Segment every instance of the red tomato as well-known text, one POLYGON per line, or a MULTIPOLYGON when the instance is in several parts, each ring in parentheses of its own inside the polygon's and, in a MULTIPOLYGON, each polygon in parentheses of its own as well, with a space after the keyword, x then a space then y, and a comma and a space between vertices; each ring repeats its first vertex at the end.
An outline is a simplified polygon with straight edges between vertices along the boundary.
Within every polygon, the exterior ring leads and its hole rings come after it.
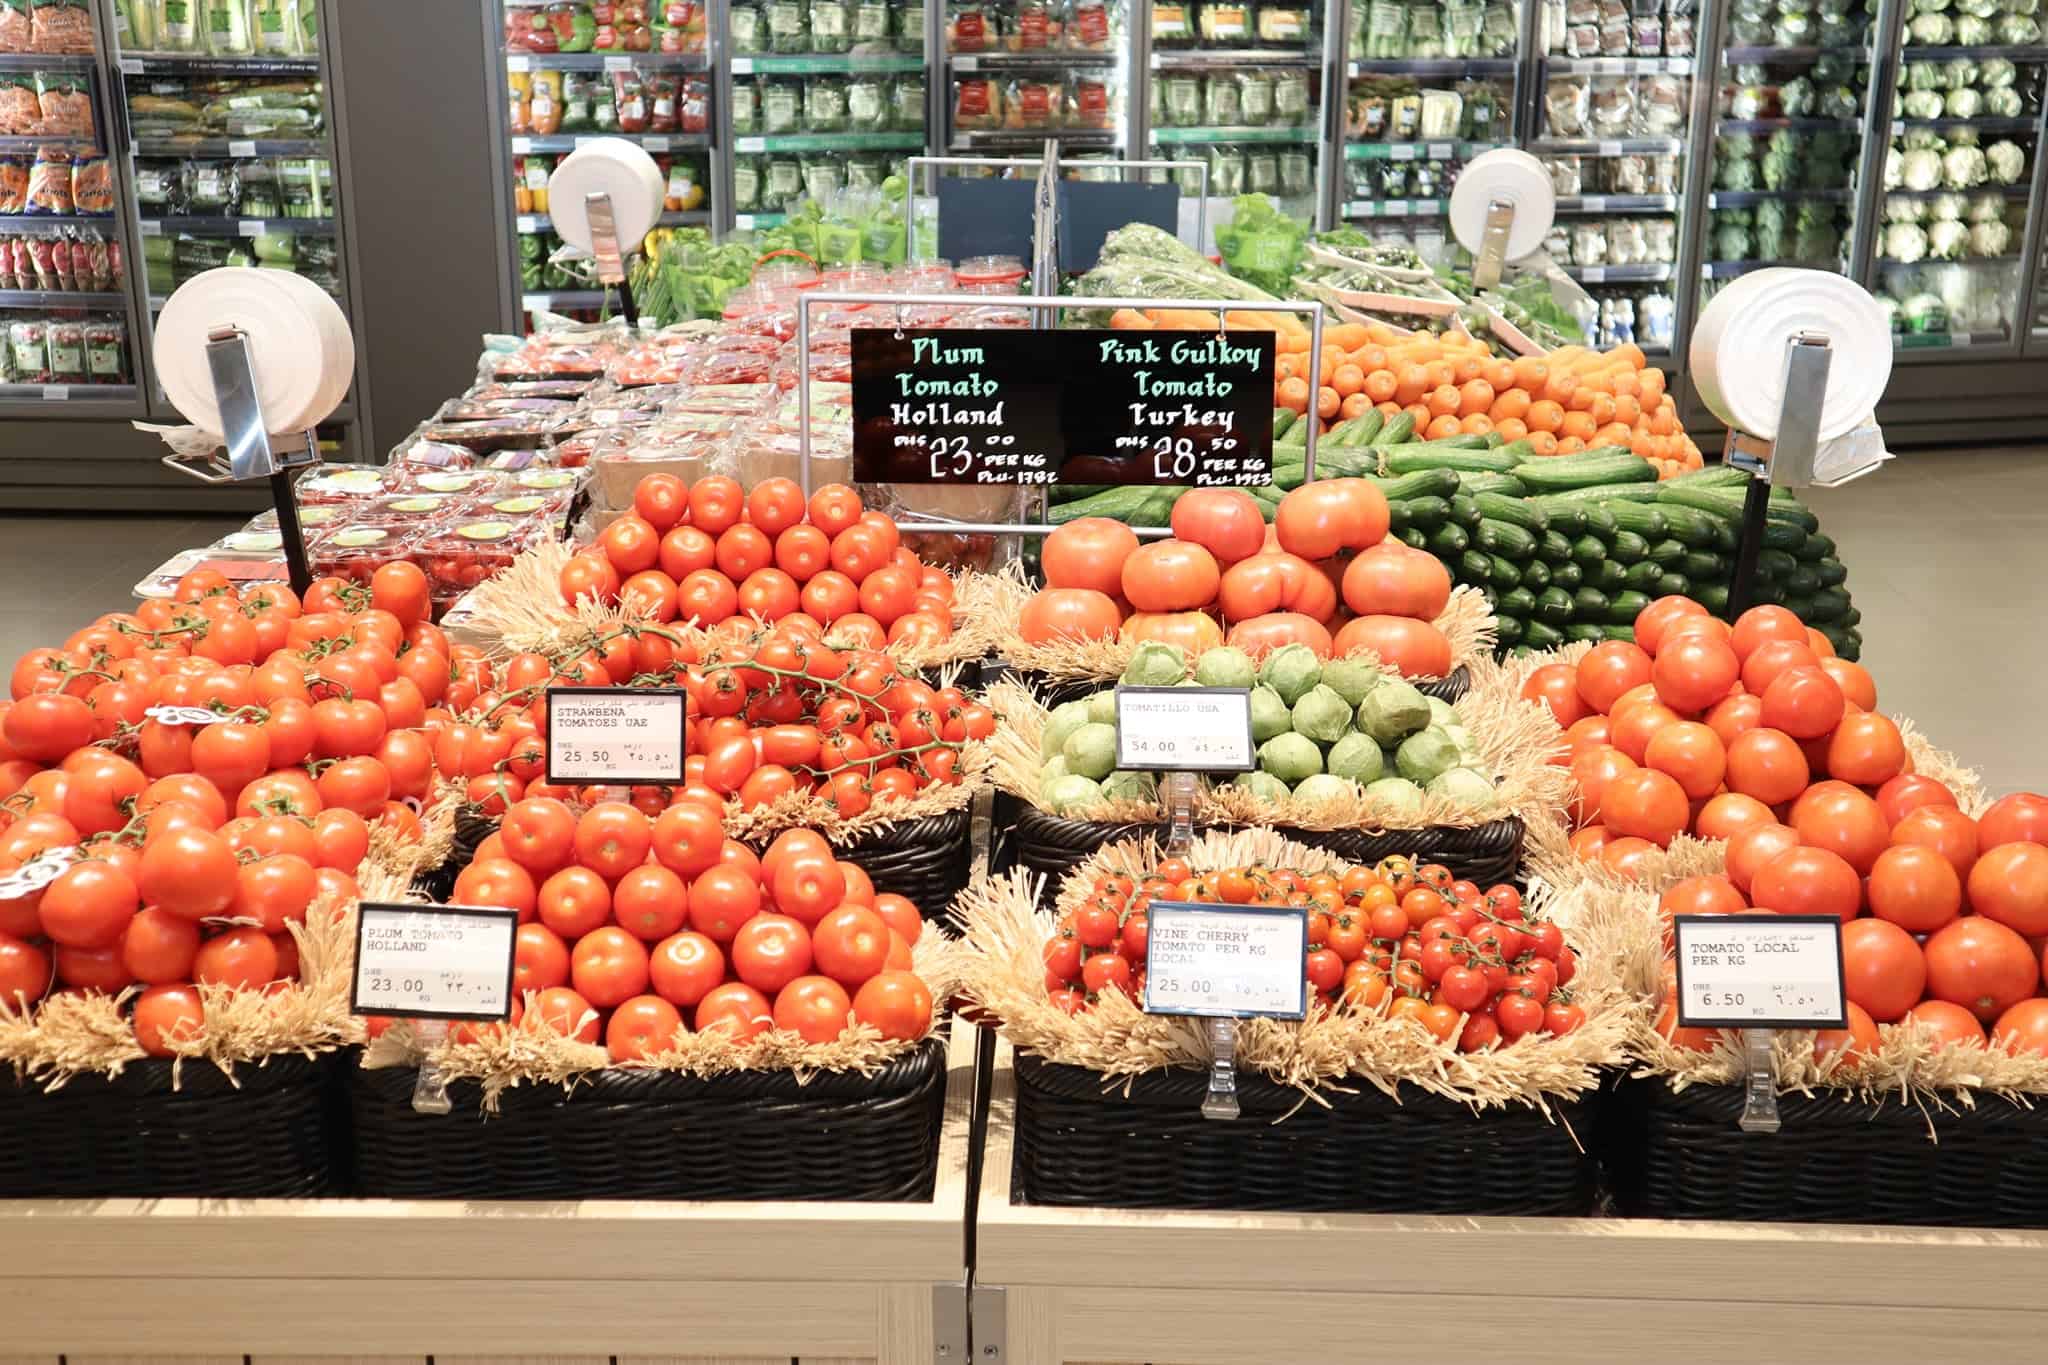
POLYGON ((598 1041, 600 1029, 599 1016, 588 1001, 576 991, 567 987, 556 987, 541 991, 534 999, 530 1015, 554 1032, 580 1042, 593 1043, 598 1041))
POLYGON ((1124 561, 1121 578, 1122 595, 1138 611, 1165 612, 1193 610, 1206 607, 1216 599, 1221 574, 1215 557, 1204 547, 1167 539, 1143 546, 1124 561))
POLYGON ((1652 663, 1652 681, 1661 700, 1679 712, 1702 712, 1725 698, 1735 684, 1741 668, 1731 645, 1709 635, 1687 635, 1668 642, 1652 663))
POLYGON ((885 1038, 903 1041, 921 1039, 931 1028, 934 1002, 930 991, 919 977, 907 970, 886 970, 871 978, 860 987, 852 1002, 853 1017, 858 1021, 875 1027, 885 1038))
POLYGON ((609 1008, 645 991, 649 981, 649 956, 645 946, 624 929, 608 926, 589 931, 576 942, 571 953, 571 984, 574 989, 598 1009, 609 1008))
POLYGON ((1847 784, 1832 781, 1811 787, 1793 806, 1790 822, 1805 844, 1830 850, 1845 859, 1860 875, 1867 874, 1880 854, 1890 845, 1889 832, 1875 801, 1847 784))
POLYGON ((1961 1044, 1982 1044, 1985 1040, 1984 1029, 1973 1014, 1960 1006, 1944 1000, 1926 1000, 1912 1007, 1903 1022, 1912 1024, 1937 1047, 1961 1044))
POLYGON ((1926 960, 1913 936, 1894 924, 1881 919, 1860 918, 1843 925, 1842 944, 1846 991, 1850 1000, 1867 1011, 1876 1022, 1887 1023, 1897 1021, 1920 1000, 1926 979, 1926 960))
POLYGON ((551 874, 538 890, 536 903, 539 920, 567 940, 572 942, 607 923, 611 913, 610 890, 603 878, 588 868, 572 865, 551 874))
POLYGON ((567 985, 570 977, 569 949, 560 936, 540 923, 528 923, 518 926, 515 939, 514 987, 517 994, 536 993, 567 985))
POLYGON ((1988 807, 1978 819, 1978 829, 1981 846, 1987 848, 2014 841, 2048 844, 2048 797, 2022 792, 2004 796, 1988 807))
POLYGON ((2014 1053, 2026 1052, 2048 1057, 2048 998, 2037 997, 2019 1001, 2008 1008, 2000 1015, 1990 1031, 1990 1045, 2014 1053))
POLYGON ((1606 786, 1600 801, 1601 821, 1617 836, 1645 839, 1661 847, 1686 828, 1691 813, 1684 788, 1667 773, 1648 768, 1636 768, 1615 776, 1606 786))
POLYGON ((1790 736, 1774 728, 1759 728, 1741 732, 1727 747, 1727 784, 1731 790, 1751 797, 1770 807, 1795 799, 1806 789, 1810 780, 1810 769, 1805 755, 1790 736))
POLYGON ((1741 680, 1746 691, 1760 698, 1778 676, 1794 667, 1819 667, 1819 659, 1806 644, 1788 640, 1768 640, 1743 660, 1741 680))
POLYGON ((238 883, 238 863, 227 842, 216 835, 187 829, 164 836, 145 847, 135 886, 144 901, 193 921, 221 915, 233 901, 238 883))
POLYGON ((1652 662, 1648 654, 1636 645, 1621 641, 1610 641, 1597 645, 1580 660, 1577 670, 1578 688, 1581 698, 1595 711, 1607 715, 1615 701, 1630 689, 1651 681, 1652 662))
POLYGON ((1432 621, 1445 610, 1451 592, 1450 574, 1434 555, 1416 551, 1398 540, 1385 540, 1357 554, 1345 568, 1342 579, 1342 596, 1348 608, 1357 615, 1391 615, 1432 621))
POLYGON ((884 968, 889 948, 888 925, 876 912, 862 905, 847 905, 825 916, 812 931, 815 964, 822 973, 845 985, 856 988, 884 968))
POLYGON ((811 969, 813 953, 809 932, 802 923, 786 915, 764 913, 753 917, 742 926, 732 945, 732 960, 734 972, 742 982, 772 997, 811 969))
POLYGON ((1876 1051, 1880 1042, 1876 1026, 1869 1013, 1851 1001, 1845 1007, 1848 1025, 1845 1029, 1817 1031, 1813 1046, 1813 1056, 1816 1063, 1837 1052, 1849 1059, 1868 1056, 1876 1051))
POLYGON ((1389 527, 1389 511, 1385 497, 1375 485, 1358 478, 1317 479, 1284 495, 1274 515, 1274 528, 1281 549, 1310 560, 1328 559, 1343 550, 1365 550, 1384 541, 1389 527))
POLYGON ((612 911, 615 922, 644 943, 654 943, 664 940, 681 929, 687 920, 688 905, 686 884, 678 874, 657 862, 633 867, 617 880, 613 888, 612 911))
POLYGON ((1633 625, 1635 641, 1641 648, 1654 656, 1658 651, 1666 631, 1681 616, 1707 616, 1707 609, 1695 600, 1680 595, 1667 595, 1652 602, 1638 614, 1633 625))
POLYGON ((1962 905, 1962 885, 1956 867, 1937 849, 1917 844, 1894 844, 1881 853, 1870 869, 1866 893, 1871 914, 1914 934, 1935 932, 1957 917, 1962 905))
POLYGON ((1219 581, 1216 598, 1226 622, 1244 622, 1273 613, 1297 613, 1326 624, 1336 612, 1337 591, 1329 576, 1305 558, 1278 551, 1264 551, 1231 565, 1219 581))
POLYGON ((1227 565, 1260 552, 1265 543, 1266 523, 1256 499, 1241 489, 1195 489, 1181 494, 1174 503, 1170 523, 1175 539, 1207 549, 1220 564, 1227 565))
POLYGON ((1796 615, 1783 607, 1764 605, 1746 610, 1734 623, 1732 641, 1738 655, 1746 661, 1758 647, 1771 640, 1785 640, 1804 645, 1806 641, 1806 628, 1796 615))
POLYGON ((577 861, 609 880, 616 880, 646 860, 652 841, 652 830, 646 816, 630 805, 622 802, 603 802, 586 811, 576 823, 574 842, 577 861))
POLYGON ((1087 589, 1110 597, 1121 592, 1124 563, 1139 550, 1139 541, 1128 525, 1108 518, 1092 517, 1070 521, 1048 535, 1042 544, 1041 561, 1049 589, 1087 589))
POLYGON ((1826 768, 1831 775, 1860 786, 1878 787, 1898 777, 1904 769, 1906 756, 1903 739, 1896 725, 1880 713, 1865 710, 1845 712, 1828 741, 1826 768))
POLYGON ((687 1008, 696 1005, 725 979, 725 958, 718 945, 702 934, 686 931, 662 940, 652 952, 649 965, 651 985, 656 993, 677 1006, 687 1008))
POLYGON ((1895 827, 1908 813, 1923 806, 1934 805, 1955 808, 1958 804, 1953 792, 1937 779, 1909 773, 1902 773, 1884 782, 1875 794, 1881 812, 1888 826, 1895 827))
POLYGON ((1779 856, 1799 846, 1799 836, 1792 828, 1781 824, 1761 822, 1739 832, 1729 840, 1725 861, 1727 875, 1737 888, 1747 894, 1751 893, 1754 879, 1761 868, 1779 856))
POLYGON ((1699 809, 1693 820, 1693 832, 1702 839, 1730 839, 1737 833, 1754 825, 1778 823, 1771 809, 1753 798, 1738 793, 1725 791, 1708 799, 1699 809))
POLYGON ((1239 621, 1231 627, 1227 639, 1228 644, 1243 651, 1256 660, 1290 644, 1300 644, 1308 648, 1320 658, 1330 658, 1336 651, 1336 644, 1327 628, 1313 617, 1299 612, 1278 611, 1239 621))
POLYGON ((797 1033, 807 1042, 824 1043, 836 1040, 845 1028, 851 1014, 852 1002, 845 988, 830 978, 812 975, 799 977, 784 987, 775 998, 773 1021, 776 1028, 797 1033))
POLYGON ((2048 935, 2048 847, 2029 842, 2010 842, 1985 849, 1970 870, 1967 883, 1970 906, 1977 914, 1991 918, 2026 936, 2048 935))
POLYGON ((1981 1022, 1989 1022, 2033 993, 2040 977, 2039 966, 2025 939, 2006 926, 1980 916, 1964 916, 1934 934, 1923 946, 1927 962, 1927 987, 1929 995, 1965 1007, 1981 1022))
POLYGON ((1861 883, 1853 866, 1830 850, 1801 846, 1780 854, 1756 870, 1749 893, 1753 903, 1759 908, 1786 914, 1828 914, 1846 920, 1856 917, 1861 905, 1861 883))
POLYGON ((1789 669, 1779 675, 1763 692, 1761 720, 1764 726, 1782 731, 1796 739, 1816 739, 1831 733, 1844 718, 1845 702, 1841 689, 1827 673, 1816 666, 1802 666, 1789 669))
POLYGON ((1524 683, 1518 695, 1523 699, 1541 701, 1548 707, 1559 725, 1568 729, 1592 713, 1578 692, 1576 670, 1572 664, 1557 663, 1537 668, 1524 683))
POLYGON ((192 986, 165 984, 151 987, 136 998, 133 1014, 133 1025, 137 1041, 144 1051, 154 1056, 176 1056, 175 1044, 196 1041, 204 1027, 205 1013, 199 994, 192 986))
POLYGON ((640 1061, 657 1054, 674 1050, 683 1025, 680 1014, 674 1005, 656 995, 639 995, 618 1004, 606 1026, 605 1045, 612 1061, 616 1063, 640 1061))
POLYGON ((1020 625, 1020 635, 1027 643, 1044 644, 1059 639, 1114 639, 1123 618, 1111 597, 1100 591, 1081 588, 1048 588, 1034 595, 1024 609, 1020 625))
POLYGON ((236 926, 202 943, 194 959, 194 981, 202 985, 221 985, 240 990, 260 989, 276 979, 280 962, 276 947, 268 935, 258 929, 236 926))
POLYGON ((1368 650, 1407 678, 1442 678, 1452 671, 1452 650, 1448 638, 1432 623, 1394 615, 1360 616, 1342 626, 1332 643, 1332 655, 1340 657, 1368 650))

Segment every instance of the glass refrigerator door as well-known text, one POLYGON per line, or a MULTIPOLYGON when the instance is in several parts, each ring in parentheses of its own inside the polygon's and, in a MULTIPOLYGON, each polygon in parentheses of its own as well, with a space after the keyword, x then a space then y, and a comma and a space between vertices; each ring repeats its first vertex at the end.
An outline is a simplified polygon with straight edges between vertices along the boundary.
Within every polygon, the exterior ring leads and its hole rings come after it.
POLYGON ((808 199, 827 217, 866 219, 875 193, 927 144, 926 16, 917 0, 731 0, 725 53, 730 57, 730 203, 733 225, 744 230, 782 225, 798 201, 808 199))
POLYGON ((1546 246, 1549 254, 1593 299, 1594 315, 1580 319, 1592 343, 1603 348, 1633 341, 1659 366, 1672 367, 1677 327, 1675 285, 1685 224, 1680 221, 1686 175, 1686 138, 1694 105, 1697 71, 1694 6, 1688 0, 1553 0, 1543 6, 1538 25, 1539 60, 1531 150, 1548 166, 1557 196, 1557 216, 1546 246))
MULTIPOLYGON (((1291 216, 1313 223, 1319 221, 1326 25, 1336 7, 1306 3, 1196 4, 1152 0, 1149 38, 1147 118, 1149 158, 1201 163, 1214 201, 1254 192, 1269 195, 1291 216)), ((1199 193, 1204 172, 1190 166, 1173 171, 1185 195, 1199 193)))
POLYGON ((138 326, 127 284, 124 239, 106 133, 109 111, 95 57, 103 42, 91 6, 0 6, 0 415, 15 417, 141 415, 135 378, 140 362, 138 326))
POLYGON ((712 223, 712 80, 707 52, 707 6, 696 0, 506 0, 502 6, 504 70, 518 293, 529 327, 539 312, 593 319, 607 306, 588 263, 557 259, 563 244, 552 228, 546 184, 557 162, 580 144, 597 137, 625 137, 652 154, 666 181, 662 227, 712 223))
POLYGON ((945 76, 942 88, 946 149, 955 155, 1036 155, 1047 137, 1057 138, 1063 158, 1111 157, 1130 147, 1131 61, 1125 0, 1003 0, 986 4, 954 0, 940 16, 945 76))
POLYGON ((1455 249, 1446 218, 1451 187, 1466 161, 1494 147, 1514 145, 1524 13, 1521 4, 1498 0, 1413 5, 1391 0, 1351 0, 1345 41, 1345 77, 1337 218, 1392 242, 1410 242, 1430 262, 1444 262, 1455 249))
POLYGON ((1867 284, 1892 315, 1895 341, 1902 362, 2015 348, 2035 324, 2022 293, 2028 250, 2039 250, 2040 228, 2029 222, 2042 139, 2043 89, 2048 56, 2039 15, 2017 13, 2026 6, 1974 0, 1942 10, 1898 16, 1900 43, 1882 185, 1883 195, 1867 284))

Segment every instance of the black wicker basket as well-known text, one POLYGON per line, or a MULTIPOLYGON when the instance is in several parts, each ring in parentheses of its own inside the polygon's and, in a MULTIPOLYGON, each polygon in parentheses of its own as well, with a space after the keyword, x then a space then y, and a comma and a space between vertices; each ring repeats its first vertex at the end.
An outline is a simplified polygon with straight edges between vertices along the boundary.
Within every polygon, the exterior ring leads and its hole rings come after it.
POLYGON ((1879 1104, 1837 1092, 1783 1093, 1777 1098, 1782 1127, 1776 1134, 1749 1134, 1737 1126, 1745 1104, 1740 1086, 1694 1086, 1675 1093, 1660 1079, 1628 1080, 1607 1099, 1600 1150, 1618 1205, 1630 1215, 1670 1218, 2048 1228, 2048 1111, 2024 1108, 1987 1093, 1968 1108, 1923 1108, 1891 1098, 1879 1104))
POLYGON ((465 807, 457 815, 450 857, 437 868, 420 873, 415 879, 415 885, 431 902, 445 904, 450 900, 456 879, 474 860, 478 846, 498 828, 498 821, 465 807))
POLYGON ((1236 1121, 1206 1120, 1199 1110, 1208 1086, 1206 1071, 1179 1069, 1146 1073, 1130 1081, 1018 1054, 1014 1187, 1017 1202, 1045 1205, 1494 1215, 1580 1215, 1592 1210, 1596 1164, 1581 1149, 1586 1111, 1576 1103, 1555 1103, 1556 1121, 1521 1105, 1475 1113, 1463 1105, 1406 1088, 1398 1101, 1363 1083, 1354 1094, 1327 1093, 1328 1105, 1305 1100, 1301 1092, 1240 1071, 1237 1085, 1242 1114, 1236 1121))
MULTIPOLYGON (((1448 867, 1457 876, 1484 886, 1513 879, 1520 865, 1525 830, 1519 817, 1511 817, 1468 829, 1441 827, 1412 831, 1367 832, 1360 830, 1318 831, 1281 827, 1276 832, 1297 841, 1328 850, 1353 863, 1371 864, 1387 856, 1413 856, 1448 867)), ((1164 824, 1089 822, 1061 818, 1019 801, 1013 822, 1004 829, 1004 855, 1011 866, 1022 866, 1048 877, 1048 897, 1056 894, 1058 883, 1087 857, 1110 843, 1151 834, 1163 843, 1169 831, 1164 824)))
MULTIPOLYGON (((1025 684, 1048 710, 1070 701, 1083 700, 1097 692, 1116 685, 1118 679, 1066 681, 1053 681, 1041 673, 1028 670, 1015 670, 1012 675, 1025 684)), ((1448 703, 1455 703, 1469 691, 1471 682, 1469 670, 1461 664, 1443 679, 1417 683, 1416 688, 1425 695, 1435 697, 1448 703)))
POLYGON ((496 1115, 481 1113, 479 1083, 459 1080, 449 1088, 454 1110, 448 1115, 418 1114, 410 1104, 417 1073, 412 1068, 353 1069, 349 1081, 360 1195, 390 1198, 796 1200, 910 1201, 928 1198, 933 1188, 946 1082, 944 1040, 935 1038, 875 1074, 823 1072, 802 1083, 790 1072, 734 1072, 708 1079, 614 1068, 594 1073, 567 1093, 555 1084, 523 1084, 502 1092, 496 1115))
POLYGON ((118 1076, 80 1075, 52 1093, 10 1076, 0 1079, 0 1198, 284 1198, 334 1194, 346 1189, 345 1136, 334 1093, 335 1056, 312 1059, 294 1054, 236 1066, 232 1080, 210 1062, 184 1061, 174 1090, 170 1059, 149 1059, 129 1065, 118 1076))
POLYGON ((898 822, 833 849, 835 856, 864 868, 878 892, 891 892, 909 898, 928 922, 946 916, 956 895, 966 886, 972 870, 971 807, 965 806, 945 814, 898 822))

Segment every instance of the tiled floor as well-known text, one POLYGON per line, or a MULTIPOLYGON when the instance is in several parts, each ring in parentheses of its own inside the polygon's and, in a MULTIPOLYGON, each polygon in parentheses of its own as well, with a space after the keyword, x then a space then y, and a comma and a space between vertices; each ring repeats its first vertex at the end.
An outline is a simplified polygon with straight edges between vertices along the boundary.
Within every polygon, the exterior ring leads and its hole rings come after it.
MULTIPOLYGON (((2048 787, 2048 730, 2030 713, 2048 664, 2048 632, 2043 631, 2037 592, 2048 568, 2048 447, 2025 450, 1911 453, 1849 487, 1807 495, 1846 563, 1883 709, 1914 718, 1933 739, 1982 772, 1993 791, 2048 787)), ((0 517, 0 664, 37 644, 54 641, 96 613, 129 603, 132 584, 178 549, 208 542, 234 525, 234 519, 0 517)))

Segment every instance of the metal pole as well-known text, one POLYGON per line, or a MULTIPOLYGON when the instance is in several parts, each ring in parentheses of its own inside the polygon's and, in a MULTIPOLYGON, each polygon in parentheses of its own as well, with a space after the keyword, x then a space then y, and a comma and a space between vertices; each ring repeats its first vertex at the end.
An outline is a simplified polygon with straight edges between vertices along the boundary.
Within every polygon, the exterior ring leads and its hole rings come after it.
POLYGON ((1767 518, 1770 490, 1767 470, 1759 470, 1752 473, 1747 487, 1735 567, 1728 598, 1728 614, 1731 619, 1738 617, 1752 605, 1758 558, 1767 518))
POLYGON ((290 585, 302 599, 310 589, 312 579, 306 545, 296 503, 291 472, 281 468, 268 477, 277 516, 290 585))

